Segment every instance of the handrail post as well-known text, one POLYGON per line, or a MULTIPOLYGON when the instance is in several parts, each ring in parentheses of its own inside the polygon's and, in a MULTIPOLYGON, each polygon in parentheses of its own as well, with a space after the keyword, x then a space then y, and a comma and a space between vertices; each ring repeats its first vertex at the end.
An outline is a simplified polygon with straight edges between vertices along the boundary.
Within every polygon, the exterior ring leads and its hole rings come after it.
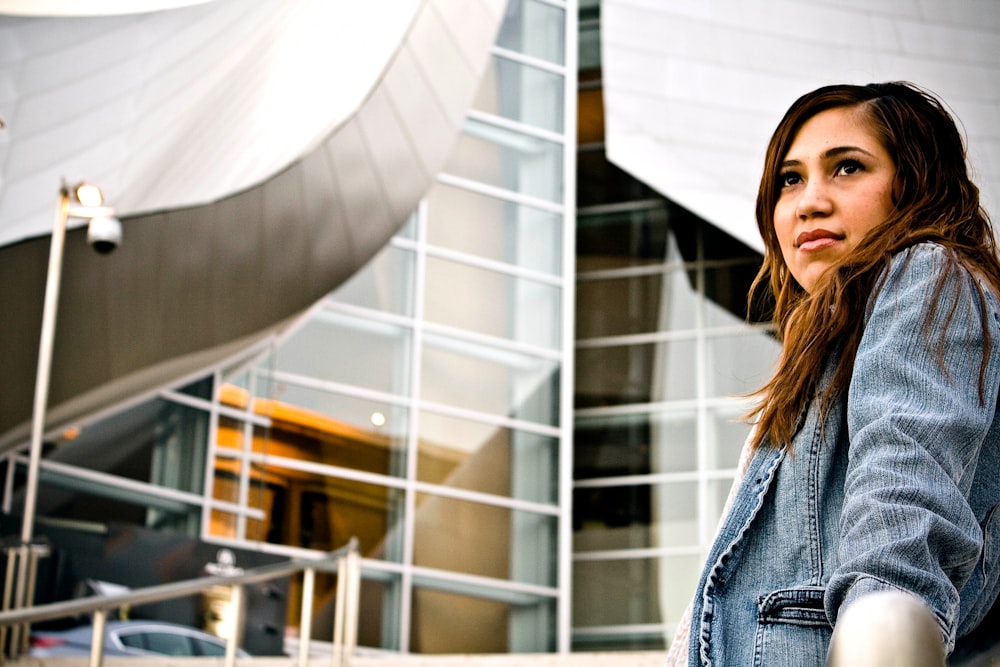
MULTIPOLYGON (((11 599, 15 570, 17 563, 16 549, 9 547, 5 547, 6 561, 6 570, 2 602, 1 606, 3 611, 9 610, 11 606, 11 599)), ((7 626, 0 626, 0 664, 3 664, 6 657, 7 647, 6 641, 8 630, 7 626)))
MULTIPOLYGON (((28 545, 25 541, 16 548, 16 581, 14 593, 13 608, 18 609, 24 607, 27 581, 28 545)), ((11 628, 10 649, 11 658, 18 658, 22 644, 22 634, 29 625, 24 623, 15 625, 11 628)))
POLYGON ((103 662, 104 648, 104 640, 107 610, 102 608, 94 610, 92 629, 91 650, 89 667, 101 667, 103 662))
POLYGON ((344 620, 346 593, 346 558, 342 557, 337 560, 337 586, 335 602, 335 609, 333 635, 333 646, 332 667, 343 667, 344 663, 343 649, 344 637, 344 620))
MULTIPOLYGON (((29 560, 27 564, 28 570, 26 595, 25 600, 25 606, 32 606, 34 602, 39 559, 47 556, 51 553, 49 549, 46 545, 40 544, 30 544, 28 548, 29 560)), ((30 622, 23 625, 23 633, 19 655, 27 653, 30 643, 30 622)))
POLYGON ((346 582, 347 586, 347 593, 344 624, 344 631, 345 637, 344 650, 346 661, 346 665, 350 665, 357 642, 360 589, 361 578, 360 573, 360 555, 357 550, 352 548, 346 556, 348 577, 346 582))
POLYGON ((240 638, 240 630, 243 625, 243 619, 244 615, 243 608, 243 585, 236 584, 232 586, 231 590, 230 607, 234 613, 229 629, 229 636, 226 643, 225 664, 226 667, 235 667, 236 661, 237 650, 240 638))
POLYGON ((307 667, 311 637, 311 627, 315 580, 315 568, 305 568, 303 574, 302 601, 300 619, 299 648, 298 663, 299 667, 307 667))

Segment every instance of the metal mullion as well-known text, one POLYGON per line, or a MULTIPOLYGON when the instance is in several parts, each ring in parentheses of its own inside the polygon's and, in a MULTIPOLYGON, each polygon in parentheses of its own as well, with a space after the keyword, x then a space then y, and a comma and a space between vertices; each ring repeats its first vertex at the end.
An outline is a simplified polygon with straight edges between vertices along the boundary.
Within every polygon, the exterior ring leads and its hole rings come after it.
POLYGON ((533 422, 529 422, 504 416, 467 409, 440 403, 421 401, 420 409, 442 415, 465 419, 479 423, 494 425, 551 437, 559 437, 561 428, 533 422))
POLYGON ((565 145, 565 135, 532 125, 480 110, 470 109, 466 114, 466 118, 491 126, 509 130, 518 134, 540 139, 556 144, 565 145))
POLYGON ((686 547, 656 547, 625 549, 612 549, 581 552, 574 554, 573 561, 578 562, 586 562, 618 560, 637 560, 677 556, 700 556, 700 548, 696 546, 688 546, 686 547))
POLYGON ((495 507, 500 507, 511 510, 522 511, 548 516, 558 516, 560 508, 556 505, 516 499, 510 497, 437 484, 416 481, 413 486, 417 492, 430 495, 495 507))
POLYGON ((547 273, 496 260, 489 259, 478 255, 452 250, 438 246, 428 246, 426 253, 429 256, 483 269, 504 275, 508 275, 554 286, 561 286, 564 281, 562 277, 547 273))
POLYGON ((405 484, 403 510, 403 541, 401 558, 402 572, 399 584, 400 588, 398 616, 399 638, 399 649, 407 654, 410 649, 410 639, 413 620, 412 611, 414 596, 413 568, 414 562, 417 502, 416 480, 418 471, 420 415, 419 407, 422 377, 422 352, 424 337, 424 307, 426 286, 427 210, 426 200, 422 200, 417 209, 413 291, 413 328, 411 338, 409 379, 411 384, 406 395, 409 402, 405 484))
POLYGON ((568 72, 567 66, 556 63, 523 53, 505 48, 500 46, 494 45, 491 51, 492 54, 500 58, 549 72, 550 73, 562 76, 566 76, 568 72))
POLYGON ((467 191, 492 197, 497 199, 562 215, 566 209, 564 203, 558 203, 532 196, 523 194, 515 191, 447 173, 439 173, 436 178, 438 183, 462 189, 467 191))

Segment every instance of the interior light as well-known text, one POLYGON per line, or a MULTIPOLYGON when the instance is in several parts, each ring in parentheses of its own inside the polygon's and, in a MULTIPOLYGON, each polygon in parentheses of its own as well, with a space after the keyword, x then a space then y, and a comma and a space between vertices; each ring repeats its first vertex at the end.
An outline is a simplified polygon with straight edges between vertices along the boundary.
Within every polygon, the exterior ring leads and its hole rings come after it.
POLYGON ((381 412, 376 411, 371 414, 370 421, 374 426, 379 427, 385 425, 386 421, 386 416, 381 412))
POLYGON ((81 205, 89 207, 97 207, 103 205, 103 196, 100 189, 95 185, 87 183, 81 183, 75 187, 74 193, 77 200, 81 205))

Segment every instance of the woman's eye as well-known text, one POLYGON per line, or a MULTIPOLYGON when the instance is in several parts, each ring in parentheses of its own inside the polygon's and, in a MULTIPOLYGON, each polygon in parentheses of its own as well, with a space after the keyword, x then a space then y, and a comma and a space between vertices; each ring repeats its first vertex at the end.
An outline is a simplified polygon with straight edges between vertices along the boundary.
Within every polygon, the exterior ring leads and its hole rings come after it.
POLYGON ((837 175, 850 175, 862 170, 863 166, 856 160, 847 160, 838 164, 837 171, 837 175))
POLYGON ((795 172, 786 172, 779 175, 779 185, 783 188, 799 184, 801 181, 799 174, 795 172))

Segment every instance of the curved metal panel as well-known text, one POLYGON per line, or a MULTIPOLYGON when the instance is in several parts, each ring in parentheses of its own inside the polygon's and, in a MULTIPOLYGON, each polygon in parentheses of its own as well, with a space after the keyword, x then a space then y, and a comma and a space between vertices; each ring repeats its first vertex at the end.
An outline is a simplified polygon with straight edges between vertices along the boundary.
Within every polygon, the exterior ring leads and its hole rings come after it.
MULTIPOLYGON (((303 157, 260 184, 203 205, 123 217, 124 243, 111 255, 97 258, 85 243, 85 229, 71 230, 67 241, 50 395, 50 429, 176 381, 223 360, 273 334, 360 268, 405 221, 440 170, 484 70, 505 3, 501 0, 425 0, 404 40, 377 83, 356 112, 303 157)), ((0 376, 5 380, 0 402, 0 450, 18 444, 27 436, 49 239, 37 238, 0 249, 0 310, 6 322, 0 345, 0 376)))

